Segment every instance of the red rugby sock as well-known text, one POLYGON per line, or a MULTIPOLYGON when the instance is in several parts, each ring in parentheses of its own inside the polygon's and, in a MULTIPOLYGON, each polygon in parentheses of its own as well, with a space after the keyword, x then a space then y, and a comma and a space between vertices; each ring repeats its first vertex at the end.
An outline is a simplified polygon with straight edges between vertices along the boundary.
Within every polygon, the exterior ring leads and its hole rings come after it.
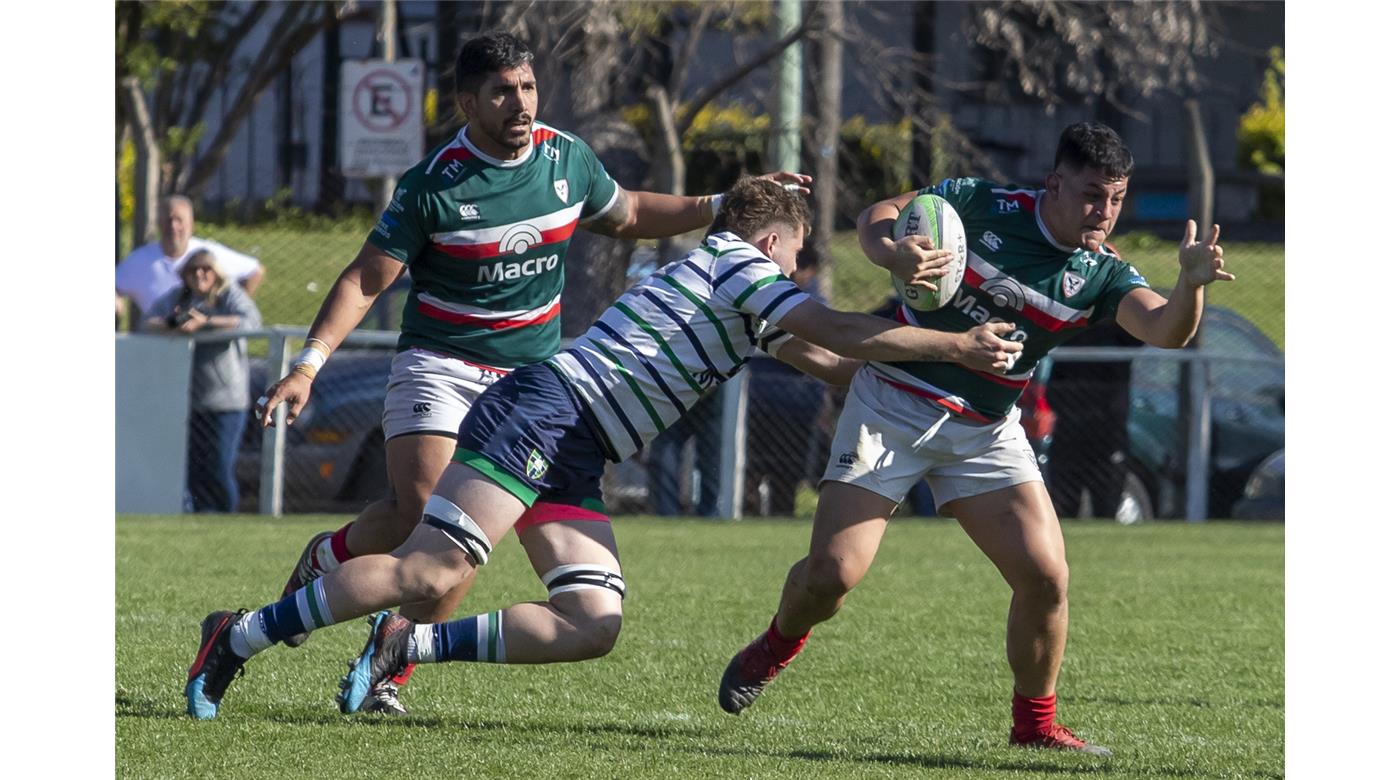
POLYGON ((1047 732, 1056 719, 1056 694, 1052 693, 1044 697, 1025 697, 1013 691, 1012 707, 1013 725, 1013 733, 1018 740, 1028 740, 1040 734, 1047 732))
POLYGON ((415 668, 416 664, 408 664, 400 673, 390 678, 392 682, 400 686, 404 685, 412 674, 415 668))
POLYGON ((343 563, 355 557, 349 550, 347 544, 348 531, 353 523, 347 523, 333 534, 330 540, 330 548, 333 555, 338 563, 343 563))
POLYGON ((765 639, 770 651, 776 658, 780 666, 784 666, 792 660, 802 649, 810 635, 810 630, 797 638, 786 638, 777 629, 777 619, 776 614, 765 635, 765 639))

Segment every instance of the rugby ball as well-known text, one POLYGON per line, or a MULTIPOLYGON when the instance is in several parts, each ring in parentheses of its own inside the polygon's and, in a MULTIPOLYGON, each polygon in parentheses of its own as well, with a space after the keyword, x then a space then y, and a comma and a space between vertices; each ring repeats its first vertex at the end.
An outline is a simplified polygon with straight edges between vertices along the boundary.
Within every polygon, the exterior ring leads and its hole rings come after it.
POLYGON ((891 273, 894 288, 901 300, 913 309, 921 311, 931 311, 942 307, 952 300, 963 278, 966 267, 967 249, 964 227, 956 211, 945 199, 933 194, 924 194, 916 197, 900 212, 894 224, 892 237, 896 242, 910 235, 929 236, 937 248, 950 250, 955 254, 948 273, 934 280, 938 292, 919 285, 907 285, 891 273))

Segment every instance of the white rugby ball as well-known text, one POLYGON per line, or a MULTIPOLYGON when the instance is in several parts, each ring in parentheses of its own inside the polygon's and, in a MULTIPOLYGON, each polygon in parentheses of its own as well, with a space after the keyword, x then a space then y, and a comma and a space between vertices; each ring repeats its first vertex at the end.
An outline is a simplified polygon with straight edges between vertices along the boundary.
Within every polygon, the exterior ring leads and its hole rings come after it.
POLYGON ((907 285, 892 274, 892 280, 895 291, 904 302, 915 310, 930 311, 940 308, 951 301, 962 281, 966 267, 967 249, 964 227, 957 212, 945 199, 933 194, 916 196, 901 212, 894 223, 892 238, 896 241, 912 235, 929 236, 937 248, 952 250, 954 257, 949 272, 933 281, 937 289, 937 293, 920 285, 907 285))

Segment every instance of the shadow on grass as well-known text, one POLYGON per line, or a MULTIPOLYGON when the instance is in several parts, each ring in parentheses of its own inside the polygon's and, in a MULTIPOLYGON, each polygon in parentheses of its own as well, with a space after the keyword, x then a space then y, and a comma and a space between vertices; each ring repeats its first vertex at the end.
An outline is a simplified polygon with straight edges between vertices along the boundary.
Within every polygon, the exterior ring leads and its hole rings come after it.
MULTIPOLYGON (((1145 767, 1123 761, 1123 757, 1105 760, 1064 756, 1061 762, 1026 760, 1028 754, 1007 748, 1004 761, 995 751, 976 761, 949 754, 838 753, 819 750, 764 750, 668 743, 678 738, 725 738, 725 729, 700 725, 629 723, 562 724, 526 719, 515 721, 448 718, 419 714, 404 716, 347 716, 334 712, 285 711, 257 713, 232 711, 227 713, 230 718, 296 726, 338 725, 359 728, 404 729, 435 728, 499 733, 502 738, 514 742, 534 742, 542 733, 565 736, 585 734, 614 735, 639 738, 647 744, 615 745, 610 748, 649 752, 661 747, 669 751, 705 755, 802 760, 824 764, 886 764, 931 769, 951 769, 1058 774, 1088 774, 1113 776, 1185 778, 1202 776, 1200 770, 1169 767, 1145 767)), ((135 698, 119 692, 116 697, 117 717, 185 720, 184 709, 173 709, 153 699, 135 698)), ((1257 769, 1241 776, 1278 779, 1280 774, 1257 769)))

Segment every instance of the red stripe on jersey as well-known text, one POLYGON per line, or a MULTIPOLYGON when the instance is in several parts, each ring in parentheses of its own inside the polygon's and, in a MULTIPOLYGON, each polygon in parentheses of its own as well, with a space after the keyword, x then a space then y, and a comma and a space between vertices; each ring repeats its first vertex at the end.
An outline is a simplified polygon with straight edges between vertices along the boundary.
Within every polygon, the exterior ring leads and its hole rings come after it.
POLYGON ((469 160, 474 158, 475 156, 471 151, 464 147, 460 146, 454 146, 444 151, 438 158, 435 165, 438 166, 444 166, 452 162, 469 160))
POLYGON ((956 413, 982 423, 989 423, 993 420, 944 396, 906 384, 900 383, 883 376, 876 376, 879 380, 901 391, 932 400, 950 410, 956 413))
POLYGON ((560 303, 556 303, 543 313, 529 319, 495 319, 453 312, 438 308, 419 299, 417 308, 418 312, 433 319, 460 325, 473 325, 494 331, 510 329, 540 324, 553 320, 558 316, 561 308, 560 303))
POLYGON ((555 131, 544 128, 538 128, 533 131, 532 136, 533 143, 536 145, 553 138, 558 134, 555 131))
MULTIPOLYGON (((1084 327, 1088 325, 1088 317, 1081 314, 1073 320, 1066 322, 1034 306, 1030 301, 1026 301, 1020 312, 1039 327, 1045 330, 1053 332, 1068 328, 1084 327)), ((979 290, 986 281, 969 263, 965 269, 963 284, 979 290)))
MULTIPOLYGON (((498 241, 479 244, 446 244, 434 242, 430 246, 435 250, 458 259, 480 260, 515 254, 513 250, 508 247, 503 250, 498 241)), ((533 246, 569 241, 577 225, 577 219, 564 225, 541 232, 541 241, 533 246)))
POLYGON ((1008 387, 1023 389, 1030 383, 1030 377, 1020 380, 1016 380, 1000 375, 968 369, 972 373, 983 379, 1008 387))
POLYGON ((1012 192, 1005 195, 1007 199, 1017 203, 1024 209, 1033 210, 1035 206, 1036 199, 1034 194, 1023 192, 1012 192))

